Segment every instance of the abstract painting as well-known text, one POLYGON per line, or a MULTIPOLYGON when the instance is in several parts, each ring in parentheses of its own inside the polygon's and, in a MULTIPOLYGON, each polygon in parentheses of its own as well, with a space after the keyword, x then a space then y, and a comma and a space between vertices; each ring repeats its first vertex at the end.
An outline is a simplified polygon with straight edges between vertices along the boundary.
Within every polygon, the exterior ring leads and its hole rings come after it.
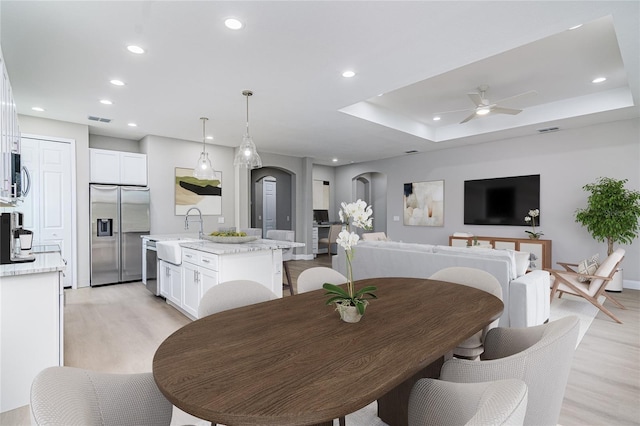
POLYGON ((197 207, 201 211, 203 215, 222 215, 221 202, 222 197, 221 178, 221 172, 215 172, 217 177, 213 180, 202 180, 198 179, 193 176, 193 169, 175 167, 175 215, 185 215, 188 210, 193 207, 197 207))
POLYGON ((437 181, 405 183, 403 200, 404 204, 404 225, 411 226, 444 226, 444 180, 437 181))

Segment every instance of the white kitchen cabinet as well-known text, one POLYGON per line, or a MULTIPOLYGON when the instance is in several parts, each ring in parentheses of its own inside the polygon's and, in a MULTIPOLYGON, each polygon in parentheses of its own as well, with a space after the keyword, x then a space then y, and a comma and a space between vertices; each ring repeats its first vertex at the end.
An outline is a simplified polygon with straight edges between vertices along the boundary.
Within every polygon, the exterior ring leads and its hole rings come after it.
MULTIPOLYGON (((14 180, 15 176, 12 169, 12 154, 20 154, 20 132, 18 124, 18 116, 6 67, 0 50, 0 142, 0 205, 14 206, 22 195, 17 193, 14 180)), ((20 175, 20 169, 16 175, 20 175)))
POLYGON ((182 304, 182 274, 181 267, 162 260, 160 260, 160 267, 158 279, 160 288, 160 292, 163 297, 177 305, 182 304))
POLYGON ((147 158, 146 154, 105 150, 92 148, 90 151, 90 183, 116 184, 146 186, 147 184, 147 158))
POLYGON ((182 302, 180 306, 186 313, 190 314, 193 318, 197 318, 198 306, 200 298, 200 289, 201 273, 200 269, 197 265, 184 262, 182 266, 182 302))
POLYGON ((40 371, 47 367, 63 365, 63 297, 61 271, 40 273, 32 273, 14 276, 0 276, 0 372, 0 413, 29 404, 30 387, 33 380, 40 371))

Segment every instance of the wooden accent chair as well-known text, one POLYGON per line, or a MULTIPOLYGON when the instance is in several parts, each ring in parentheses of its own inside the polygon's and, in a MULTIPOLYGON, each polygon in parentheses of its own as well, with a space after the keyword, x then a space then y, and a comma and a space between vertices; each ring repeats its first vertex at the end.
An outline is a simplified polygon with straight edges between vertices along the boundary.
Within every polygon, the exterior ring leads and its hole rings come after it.
POLYGON ((219 284, 209 289, 203 296, 198 307, 198 318, 202 318, 219 312, 271 300, 277 299, 278 296, 261 284, 257 282, 249 280, 231 280, 219 284))
POLYGON ((512 379, 478 383, 456 383, 427 378, 418 380, 412 390, 409 400, 409 426, 474 425, 523 425, 527 404, 528 392, 526 384, 522 380, 512 379))
MULTIPOLYGON (((464 267, 449 267, 436 272, 429 277, 431 279, 459 284, 479 289, 489 293, 497 297, 502 301, 502 288, 498 280, 492 275, 486 271, 474 268, 464 267)), ((470 359, 475 359, 483 353, 484 349, 483 343, 486 335, 489 330, 498 326, 499 320, 496 320, 474 335, 459 344, 453 351, 454 356, 470 359)))
POLYGON ((453 358, 445 362, 441 369, 440 380, 461 383, 474 383, 508 379, 516 379, 524 381, 528 388, 528 400, 524 424, 534 426, 557 425, 567 382, 570 371, 579 331, 579 319, 575 316, 569 316, 541 325, 524 328, 507 328, 499 327, 491 329, 487 334, 484 344, 485 349, 480 361, 453 358))
POLYGON ((128 425, 169 426, 171 422, 173 406, 162 394, 155 383, 152 373, 130 374, 114 374, 97 372, 71 367, 50 367, 40 372, 32 382, 30 404, 32 425, 61 425, 112 426, 128 425))
POLYGON ((579 274, 575 269, 579 265, 570 263, 556 262, 566 269, 564 271, 549 269, 551 275, 552 287, 550 298, 552 302, 557 291, 559 299, 563 293, 567 293, 585 298, 587 300, 618 323, 623 323, 616 316, 599 302, 599 297, 603 296, 621 309, 626 309, 621 303, 610 294, 605 291, 606 286, 612 279, 625 255, 625 249, 618 248, 602 262, 593 275, 579 274), (580 277, 589 281, 580 282, 580 277))
MULTIPOLYGON (((288 287, 291 295, 294 295, 293 285, 289 268, 288 262, 293 259, 293 248, 286 249, 282 249, 282 254, 283 266, 287 282, 282 284, 288 287)), ((295 242, 295 231, 291 230, 268 230, 266 235, 266 239, 271 239, 275 240, 284 241, 295 242)))
POLYGON ((336 243, 338 236, 342 229, 342 224, 335 224, 330 226, 328 236, 318 240, 318 244, 322 244, 327 245, 328 253, 329 255, 333 254, 332 251, 332 245, 336 243))

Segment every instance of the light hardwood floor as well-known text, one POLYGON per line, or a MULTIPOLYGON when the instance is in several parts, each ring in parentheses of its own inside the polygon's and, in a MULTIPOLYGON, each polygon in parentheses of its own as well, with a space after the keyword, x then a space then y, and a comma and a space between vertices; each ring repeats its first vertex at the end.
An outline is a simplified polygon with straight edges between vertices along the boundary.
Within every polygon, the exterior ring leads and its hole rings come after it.
MULTIPOLYGON (((104 372, 125 373, 150 371, 155 350, 167 336, 190 321, 159 298, 152 296, 140 282, 66 291, 65 324, 65 365, 80 367, 104 372)), ((624 324, 618 324, 599 312, 576 351, 559 421, 562 426, 605 425, 640 425, 640 291, 626 289, 617 297, 628 309, 624 311, 614 308, 624 324)), ((0 414, 0 425, 20 426, 29 424, 29 411, 27 406, 0 414)), ((323 255, 312 261, 291 261, 289 265, 294 283, 302 270, 314 266, 330 266, 329 256, 323 255)), ((288 289, 283 289, 283 295, 289 295, 288 289)))

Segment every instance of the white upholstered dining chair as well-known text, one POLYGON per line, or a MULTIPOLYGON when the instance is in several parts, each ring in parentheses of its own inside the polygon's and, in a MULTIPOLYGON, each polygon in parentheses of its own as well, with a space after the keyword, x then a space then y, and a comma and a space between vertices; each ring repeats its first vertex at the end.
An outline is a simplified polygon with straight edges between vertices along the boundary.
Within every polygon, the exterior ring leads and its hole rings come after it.
POLYGON ((231 280, 216 285, 209 289, 203 296, 198 307, 198 318, 202 318, 219 312, 266 301, 277 299, 278 296, 261 284, 257 282, 249 280, 231 280))
POLYGON ((454 425, 476 426, 483 425, 523 425, 527 404, 527 386, 522 380, 511 379, 477 383, 456 383, 427 378, 418 380, 412 389, 409 400, 409 411, 408 426, 431 426, 454 425))
MULTIPOLYGON (((455 283, 479 289, 494 295, 502 300, 502 289, 500 283, 494 276, 487 272, 479 269, 466 267, 451 267, 440 270, 430 276, 430 279, 455 283)), ((489 330, 498 326, 499 319, 497 319, 482 330, 458 345, 453 351, 454 356, 474 359, 481 355, 484 350, 483 343, 486 335, 489 330)))
POLYGON ((301 272, 297 280, 297 290, 299 294, 314 290, 321 289, 324 283, 329 283, 337 285, 345 284, 348 280, 343 274, 333 269, 326 267, 312 267, 301 272))
POLYGON ((365 241, 387 241, 387 237, 385 233, 386 232, 367 232, 362 234, 362 240, 365 241))
POLYGON ((130 374, 114 374, 97 372, 71 367, 50 367, 40 372, 32 383, 30 399, 31 419, 33 425, 64 426, 116 426, 127 425, 154 426, 171 425, 173 406, 162 394, 156 385, 152 373, 130 374))
POLYGON ((575 316, 569 316, 545 324, 526 328, 494 328, 487 333, 484 344, 485 350, 479 361, 454 358, 445 362, 441 370, 440 380, 462 383, 471 383, 510 379, 518 379, 524 381, 528 388, 528 400, 524 424, 535 426, 557 425, 579 331, 579 319, 575 316))
MULTIPOLYGON (((287 249, 282 249, 282 255, 283 267, 285 274, 287 282, 285 285, 288 286, 291 296, 294 294, 293 285, 289 268, 288 262, 293 259, 293 248, 289 248, 287 249)), ((271 239, 275 240, 284 241, 295 242, 295 231, 289 230, 268 230, 266 235, 266 239, 271 239)))

